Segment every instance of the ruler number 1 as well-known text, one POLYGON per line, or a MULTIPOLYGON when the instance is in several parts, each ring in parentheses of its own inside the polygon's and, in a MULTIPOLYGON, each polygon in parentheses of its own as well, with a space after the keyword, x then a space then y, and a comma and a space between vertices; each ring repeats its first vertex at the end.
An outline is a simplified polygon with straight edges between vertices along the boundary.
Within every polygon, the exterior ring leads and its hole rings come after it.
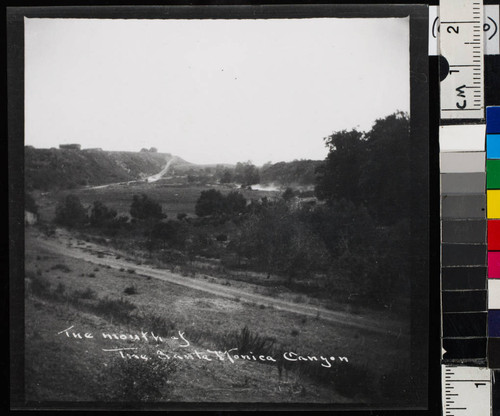
POLYGON ((451 26, 451 25, 447 27, 447 31, 448 33, 452 33, 459 34, 459 26, 451 26))

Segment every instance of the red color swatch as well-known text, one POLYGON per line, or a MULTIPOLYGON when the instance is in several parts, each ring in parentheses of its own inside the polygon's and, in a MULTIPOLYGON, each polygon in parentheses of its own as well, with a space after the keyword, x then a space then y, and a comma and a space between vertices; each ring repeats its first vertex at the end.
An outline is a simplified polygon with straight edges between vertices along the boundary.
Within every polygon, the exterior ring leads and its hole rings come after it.
POLYGON ((500 251, 500 221, 498 220, 488 220, 487 224, 488 230, 488 250, 493 251, 500 251))
POLYGON ((500 252, 494 251, 492 252, 488 252, 488 278, 500 278, 500 252))

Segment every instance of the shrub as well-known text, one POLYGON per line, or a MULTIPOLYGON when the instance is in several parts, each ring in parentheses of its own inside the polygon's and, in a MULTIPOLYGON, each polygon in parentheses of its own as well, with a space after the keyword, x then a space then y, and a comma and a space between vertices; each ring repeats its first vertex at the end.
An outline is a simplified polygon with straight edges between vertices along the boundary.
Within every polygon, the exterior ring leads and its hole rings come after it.
POLYGON ((48 293, 50 288, 50 283, 46 280, 42 278, 36 277, 32 278, 29 284, 29 287, 32 293, 36 295, 44 295, 48 293))
POLYGON ((251 352, 255 355, 273 355, 275 340, 270 338, 261 336, 257 333, 252 333, 246 325, 241 331, 234 331, 229 333, 219 341, 219 346, 226 349, 229 348, 238 348, 238 354, 246 354, 251 352))
POLYGON ((219 191, 212 189, 206 191, 202 191, 196 203, 195 207, 195 211, 196 215, 200 217, 218 214, 222 213, 224 210, 224 196, 219 191))
POLYGON ((82 204, 77 196, 71 194, 66 196, 63 200, 58 203, 56 210, 55 222, 61 225, 67 226, 69 227, 82 225, 86 223, 88 219, 86 210, 82 204))
POLYGON ((65 292, 65 285, 62 283, 58 283, 57 288, 56 286, 55 292, 56 294, 61 295, 65 292))
POLYGON ((135 305, 127 300, 121 299, 111 299, 107 297, 102 299, 96 304, 94 308, 96 312, 100 313, 107 316, 112 319, 118 320, 124 322, 129 322, 131 318, 131 313, 136 307, 135 305))
POLYGON ((164 317, 151 314, 149 314, 143 317, 144 327, 147 327, 149 331, 153 332, 156 335, 165 337, 169 335, 170 331, 175 329, 175 323, 164 317))
POLYGON ((90 221, 91 225, 96 226, 103 226, 112 224, 115 219, 117 215, 116 210, 109 208, 100 201, 94 201, 90 216, 90 221))
POLYGON ((130 209, 130 213, 133 219, 144 220, 160 220, 167 217, 162 212, 162 208, 160 204, 146 195, 142 193, 140 196, 136 195, 133 196, 133 200, 130 209))
POLYGON ((168 394, 167 383, 176 370, 175 362, 171 361, 151 358, 147 360, 132 358, 128 359, 116 358, 99 376, 100 396, 100 400, 115 401, 140 402, 165 400, 168 394))
POLYGON ((68 272, 72 271, 71 270, 67 265, 63 264, 57 264, 53 266, 52 266, 51 270, 59 270, 67 273, 68 272))
POLYGON ((216 236, 216 240, 220 242, 224 242, 228 240, 228 238, 226 234, 219 234, 216 236))
POLYGON ((73 292, 73 296, 77 298, 84 299, 95 299, 96 297, 96 293, 90 288, 88 288, 84 290, 77 290, 73 292))
POLYGON ((129 286, 124 289, 124 293, 128 295, 134 295, 138 293, 137 290, 137 288, 133 285, 131 286, 129 286))

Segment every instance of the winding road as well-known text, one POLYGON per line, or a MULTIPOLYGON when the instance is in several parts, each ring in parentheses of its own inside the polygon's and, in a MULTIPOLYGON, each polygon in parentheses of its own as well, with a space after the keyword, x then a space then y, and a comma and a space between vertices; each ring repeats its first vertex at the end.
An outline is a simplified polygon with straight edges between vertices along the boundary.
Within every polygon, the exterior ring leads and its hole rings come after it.
POLYGON ((246 291, 239 288, 230 287, 215 283, 211 283, 205 280, 195 279, 183 276, 164 269, 158 269, 151 266, 136 264, 123 258, 117 259, 116 254, 109 248, 93 243, 86 243, 86 246, 78 246, 70 243, 62 234, 58 235, 63 238, 63 242, 58 238, 36 238, 40 245, 51 252, 56 254, 83 260, 98 265, 104 265, 116 269, 134 269, 136 274, 161 280, 169 283, 183 286, 192 289, 231 299, 239 298, 240 300, 262 304, 275 309, 295 313, 306 316, 313 317, 350 327, 358 328, 368 331, 398 337, 408 337, 408 328, 404 328, 404 323, 400 321, 388 322, 387 318, 382 322, 366 316, 355 315, 339 311, 334 311, 306 304, 295 303, 246 291))

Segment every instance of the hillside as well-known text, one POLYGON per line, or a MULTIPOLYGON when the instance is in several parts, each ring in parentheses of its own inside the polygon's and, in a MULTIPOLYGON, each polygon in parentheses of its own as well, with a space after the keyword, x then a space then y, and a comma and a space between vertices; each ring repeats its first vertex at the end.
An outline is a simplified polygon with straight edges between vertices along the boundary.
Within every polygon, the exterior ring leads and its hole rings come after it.
POLYGON ((290 185, 311 185, 315 183, 315 172, 318 167, 323 164, 323 161, 309 160, 298 160, 290 162, 281 162, 270 165, 263 166, 260 172, 261 183, 275 183, 287 186, 290 185))
MULTIPOLYGON (((101 185, 111 183, 141 179, 160 172, 166 164, 173 156, 167 153, 110 151, 93 150, 41 149, 25 146, 25 179, 26 189, 47 191, 54 189, 67 189, 89 185, 101 185)), ((188 167, 190 164, 176 157, 176 168, 188 167)))

